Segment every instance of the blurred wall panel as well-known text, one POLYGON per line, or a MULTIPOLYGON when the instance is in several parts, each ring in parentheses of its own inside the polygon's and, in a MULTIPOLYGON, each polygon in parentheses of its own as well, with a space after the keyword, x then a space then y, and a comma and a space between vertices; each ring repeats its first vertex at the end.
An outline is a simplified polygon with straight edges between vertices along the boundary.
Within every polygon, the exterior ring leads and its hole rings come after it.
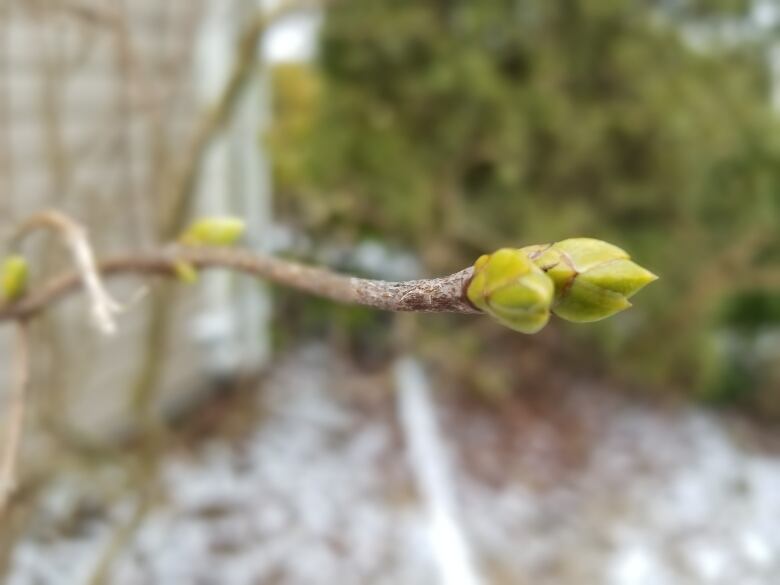
MULTIPOLYGON (((234 43, 256 7, 240 0, 229 2, 131 0, 37 1, 0 1, 0 194, 1 234, 6 234, 13 223, 36 210, 56 206, 87 225, 99 255, 151 246, 159 239, 168 200, 185 163, 203 117, 218 95, 232 63, 234 43), (221 74, 203 78, 205 59, 216 57, 196 50, 204 44, 203 34, 220 35, 224 50, 210 66, 221 74)), ((133 303, 121 320, 121 333, 114 339, 103 339, 89 327, 84 298, 78 295, 63 303, 36 326, 36 386, 43 419, 53 417, 95 437, 108 437, 132 424, 130 390, 136 383, 142 363, 147 357, 150 297, 133 303)), ((218 277, 203 288, 175 286, 169 339, 165 346, 162 378, 156 393, 158 406, 186 402, 202 386, 217 352, 237 352, 243 345, 256 357, 228 360, 228 369, 258 365, 266 350, 264 326, 268 303, 257 286, 242 290, 228 277, 218 277), (226 330, 225 336, 198 343, 200 313, 242 325, 226 330)), ((253 86, 241 104, 241 118, 228 133, 214 141, 199 176, 203 183, 194 209, 248 214, 253 234, 261 233, 268 218, 268 191, 259 151, 259 87, 253 86), (244 149, 253 150, 233 160, 244 149), (212 161, 221 156, 221 167, 212 161)), ((36 234, 25 247, 39 275, 62 270, 70 262, 53 238, 36 234)), ((119 300, 130 301, 147 285, 137 279, 110 283, 119 300)), ((0 336, 0 355, 7 356, 6 336, 0 336)), ((0 384, 7 388, 3 363, 0 384)))

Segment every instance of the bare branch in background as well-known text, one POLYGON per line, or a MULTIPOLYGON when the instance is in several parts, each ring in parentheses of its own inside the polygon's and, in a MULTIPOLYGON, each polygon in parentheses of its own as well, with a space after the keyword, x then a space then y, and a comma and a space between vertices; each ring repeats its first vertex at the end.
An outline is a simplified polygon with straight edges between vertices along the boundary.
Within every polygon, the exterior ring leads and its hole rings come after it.
POLYGON ((82 226, 58 211, 48 210, 34 215, 24 223, 15 239, 18 239, 38 228, 47 228, 55 230, 61 237, 73 256, 79 278, 83 284, 90 299, 92 317, 94 323, 99 330, 108 335, 116 332, 115 316, 120 312, 121 306, 112 297, 103 285, 87 235, 86 231, 82 226))
POLYGON ((229 120, 242 91, 253 74, 259 42, 269 27, 281 18, 297 11, 324 5, 326 1, 308 0, 291 0, 282 3, 268 12, 259 12, 243 32, 236 50, 235 61, 221 94, 215 103, 201 118, 192 140, 185 149, 181 165, 171 178, 170 183, 164 193, 163 223, 162 230, 164 237, 170 237, 182 228, 191 203, 191 195, 202 160, 208 146, 224 127, 229 120))
POLYGON ((20 319, 17 324, 16 345, 13 357, 13 387, 8 398, 7 419, 7 426, 0 457, 0 519, 5 511, 9 500, 15 490, 17 482, 17 462, 26 407, 26 397, 30 371, 29 329, 26 321, 20 319))

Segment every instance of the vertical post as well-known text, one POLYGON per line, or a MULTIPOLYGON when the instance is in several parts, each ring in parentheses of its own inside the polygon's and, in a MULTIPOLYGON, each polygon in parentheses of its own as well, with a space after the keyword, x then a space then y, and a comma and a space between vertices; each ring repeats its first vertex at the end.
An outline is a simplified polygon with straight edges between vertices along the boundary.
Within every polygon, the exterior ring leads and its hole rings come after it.
MULTIPOLYGON (((262 137, 270 121, 270 99, 267 81, 267 68, 259 46, 257 72, 251 78, 237 106, 236 115, 230 130, 233 189, 236 207, 247 223, 247 245, 254 249, 267 250, 270 243, 268 237, 271 226, 271 177, 262 137)), ((255 280, 240 279, 236 291, 237 310, 240 314, 238 333, 242 351, 242 366, 252 370, 265 362, 270 352, 269 328, 270 312, 270 297, 266 284, 255 280)), ((258 0, 240 0, 236 22, 246 22, 251 15, 262 9, 258 0)))

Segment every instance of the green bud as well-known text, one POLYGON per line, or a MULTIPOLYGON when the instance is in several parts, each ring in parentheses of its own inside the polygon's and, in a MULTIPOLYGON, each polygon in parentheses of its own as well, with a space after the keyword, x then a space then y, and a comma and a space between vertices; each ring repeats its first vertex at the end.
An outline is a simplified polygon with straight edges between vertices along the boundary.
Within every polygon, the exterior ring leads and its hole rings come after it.
POLYGON ((173 266, 174 272, 178 280, 186 284, 193 284, 197 282, 199 277, 197 269, 189 262, 181 261, 176 261, 173 266))
POLYGON ((529 246, 522 250, 552 279, 556 292, 552 312, 564 319, 575 322, 591 322, 606 318, 630 307, 628 299, 649 283, 656 280, 657 276, 633 262, 625 251, 615 246, 599 240, 588 238, 572 238, 549 245, 529 246))
POLYGON ((467 288, 467 297, 473 305, 488 314, 507 327, 523 333, 535 333, 544 327, 548 321, 555 288, 551 279, 520 250, 505 248, 488 255, 481 256, 474 264, 474 274, 467 288))
POLYGON ((0 291, 4 300, 9 301, 14 301, 23 295, 26 289, 28 277, 28 265, 26 259, 19 255, 13 255, 5 259, 0 270, 0 291))
POLYGON ((243 234, 245 230, 245 224, 243 220, 233 217, 205 217, 194 221, 182 234, 179 238, 180 244, 191 246, 228 246, 234 244, 243 234))

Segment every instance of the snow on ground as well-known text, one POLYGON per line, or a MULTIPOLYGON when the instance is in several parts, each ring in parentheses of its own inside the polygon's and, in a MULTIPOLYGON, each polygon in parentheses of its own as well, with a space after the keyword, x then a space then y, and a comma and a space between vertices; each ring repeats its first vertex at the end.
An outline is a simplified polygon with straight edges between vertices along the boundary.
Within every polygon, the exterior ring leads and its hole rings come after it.
MULTIPOLYGON (((606 415, 602 412, 581 466, 534 487, 534 465, 518 470, 514 479, 495 489, 470 479, 464 482, 464 504, 469 513, 471 534, 486 557, 493 559, 507 583, 586 583, 616 585, 713 584, 752 585, 777 583, 780 575, 780 458, 750 451, 729 434, 719 416, 690 409, 673 412, 648 410, 647 405, 634 406, 620 396, 599 396, 599 400, 616 402, 606 415)), ((582 412, 591 408, 595 389, 584 388, 575 394, 568 408, 582 412)), ((528 445, 517 441, 501 458, 521 462, 528 445)), ((504 473, 511 476, 513 469, 505 464, 504 473)), ((479 448, 474 440, 468 449, 479 448)))
MULTIPOLYGON (((437 396, 444 445, 452 452, 460 518, 485 582, 498 584, 613 585, 767 585, 777 583, 780 572, 780 459, 750 447, 720 416, 691 408, 663 409, 583 385, 564 394, 554 417, 528 416, 524 405, 507 405, 501 414, 445 392, 437 396)), ((323 346, 310 346, 281 362, 256 395, 257 419, 250 432, 238 438, 214 436, 190 452, 177 450, 166 456, 162 469, 164 500, 152 508, 113 566, 111 584, 355 584, 432 585, 438 577, 428 548, 426 520, 404 457, 402 436, 389 387, 392 377, 361 377, 323 346)), ((84 584, 119 525, 130 514, 136 497, 127 493, 108 510, 102 509, 96 486, 65 477, 46 490, 29 529, 13 553, 10 585, 84 584), (92 512, 62 529, 70 509, 89 497, 92 512)))

